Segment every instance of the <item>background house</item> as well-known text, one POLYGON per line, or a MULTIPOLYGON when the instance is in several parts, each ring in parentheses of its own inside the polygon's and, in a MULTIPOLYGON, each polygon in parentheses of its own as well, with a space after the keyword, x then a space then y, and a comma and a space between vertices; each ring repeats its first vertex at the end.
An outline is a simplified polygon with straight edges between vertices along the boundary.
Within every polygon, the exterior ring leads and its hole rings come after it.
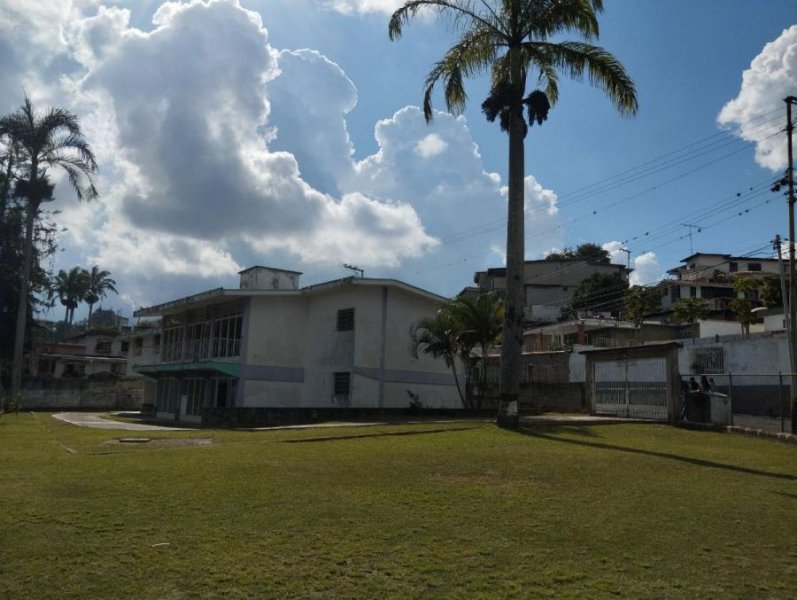
MULTIPOLYGON (((682 265, 666 271, 675 278, 663 281, 662 309, 664 313, 669 313, 676 302, 682 298, 696 297, 706 300, 711 318, 718 319, 733 320, 733 315, 729 305, 736 296, 733 279, 737 277, 750 277, 761 280, 766 276, 779 274, 778 262, 776 259, 760 257, 735 257, 728 254, 706 253, 696 253, 682 259, 682 265)), ((753 307, 760 306, 758 290, 753 290, 751 299, 753 307)))
POLYGON ((240 289, 216 289, 136 311, 136 317, 163 317, 158 361, 136 365, 135 370, 156 379, 156 416, 196 422, 231 418, 233 413, 263 420, 306 417, 320 409, 344 411, 355 409, 404 409, 414 400, 429 408, 458 408, 460 404, 451 372, 442 361, 423 356, 415 358, 410 354, 411 328, 420 318, 432 315, 446 299, 401 282, 388 279, 344 278, 300 289, 298 272, 256 266, 241 272, 240 289))
MULTIPOLYGON (((576 289, 583 281, 596 274, 607 275, 618 275, 627 283, 631 270, 623 265, 606 262, 597 262, 574 258, 572 259, 550 259, 525 261, 524 268, 525 319, 528 325, 555 322, 560 317, 562 308, 570 304, 576 289)), ((502 293, 506 287, 506 268, 492 268, 474 273, 475 288, 466 288, 465 292, 476 293, 491 291, 502 293)))

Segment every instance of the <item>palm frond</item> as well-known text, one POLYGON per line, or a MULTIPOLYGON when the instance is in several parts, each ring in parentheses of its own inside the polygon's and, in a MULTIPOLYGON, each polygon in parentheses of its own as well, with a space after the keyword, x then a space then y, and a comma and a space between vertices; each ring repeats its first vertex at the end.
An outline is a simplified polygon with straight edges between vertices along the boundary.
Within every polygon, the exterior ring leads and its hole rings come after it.
POLYGON ((596 14, 602 10, 602 4, 598 1, 599 9, 594 0, 540 0, 527 3, 521 20, 525 26, 521 34, 521 39, 529 38, 533 41, 545 41, 558 34, 569 32, 575 32, 587 40, 599 37, 599 25, 596 14))
POLYGON ((502 34, 500 21, 494 10, 490 9, 486 14, 479 13, 478 6, 487 3, 473 0, 408 0, 405 4, 394 12, 390 19, 388 27, 388 35, 391 40, 396 40, 400 38, 403 32, 403 26, 409 23, 422 9, 433 9, 440 13, 449 16, 453 27, 459 30, 466 31, 476 27, 486 27, 493 30, 498 35, 502 34))
POLYGON ((612 54, 600 47, 581 42, 563 42, 558 44, 538 42, 532 44, 546 53, 546 58, 552 67, 565 71, 572 79, 581 80, 586 72, 590 84, 602 88, 620 113, 624 115, 634 115, 638 110, 635 84, 622 65, 612 54))
POLYGON ((491 67, 495 60, 494 34, 491 30, 484 28, 478 28, 465 34, 459 42, 448 50, 443 59, 436 63, 427 76, 424 86, 424 114, 427 121, 431 120, 433 116, 432 105, 432 93, 437 82, 442 78, 444 86, 444 97, 448 111, 459 113, 464 109, 467 99, 463 79, 487 70, 491 67))

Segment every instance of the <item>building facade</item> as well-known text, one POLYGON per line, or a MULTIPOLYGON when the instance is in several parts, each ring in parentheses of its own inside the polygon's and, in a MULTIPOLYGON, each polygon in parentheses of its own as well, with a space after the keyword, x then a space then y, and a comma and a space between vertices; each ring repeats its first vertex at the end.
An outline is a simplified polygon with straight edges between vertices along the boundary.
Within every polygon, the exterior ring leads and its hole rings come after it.
POLYGON ((405 409, 414 398, 427 408, 456 408, 460 406, 453 376, 442 361, 423 356, 415 359, 411 353, 411 328, 421 318, 431 316, 446 299, 401 282, 388 279, 344 278, 300 289, 298 272, 256 266, 241 272, 240 289, 218 289, 136 311, 136 317, 162 317, 158 358, 152 364, 139 364, 133 369, 156 380, 156 416, 200 423, 210 411, 227 411, 243 408, 288 408, 293 409, 338 408, 405 409))

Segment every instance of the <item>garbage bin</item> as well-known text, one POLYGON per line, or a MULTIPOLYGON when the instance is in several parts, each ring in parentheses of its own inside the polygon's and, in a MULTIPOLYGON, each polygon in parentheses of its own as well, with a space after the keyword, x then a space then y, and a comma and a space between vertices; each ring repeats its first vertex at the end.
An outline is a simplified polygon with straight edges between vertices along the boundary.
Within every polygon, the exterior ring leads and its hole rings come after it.
POLYGON ((707 423, 711 422, 711 407, 709 395, 703 392, 698 391, 694 391, 687 394, 687 407, 686 416, 688 421, 702 423, 707 423))
POLYGON ((726 426, 731 424, 731 414, 729 398, 727 395, 715 392, 709 392, 710 402, 710 412, 711 422, 716 425, 726 426))

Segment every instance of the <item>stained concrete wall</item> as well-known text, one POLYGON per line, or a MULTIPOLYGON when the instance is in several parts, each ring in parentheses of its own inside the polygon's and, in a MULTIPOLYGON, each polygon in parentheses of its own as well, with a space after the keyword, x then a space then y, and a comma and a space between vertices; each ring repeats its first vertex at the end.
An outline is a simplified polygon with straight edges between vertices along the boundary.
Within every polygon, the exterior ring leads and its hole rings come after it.
POLYGON ((79 379, 75 380, 65 379, 35 379, 26 382, 22 390, 23 397, 22 408, 26 410, 140 410, 144 396, 144 380, 126 378, 107 380, 79 379))

